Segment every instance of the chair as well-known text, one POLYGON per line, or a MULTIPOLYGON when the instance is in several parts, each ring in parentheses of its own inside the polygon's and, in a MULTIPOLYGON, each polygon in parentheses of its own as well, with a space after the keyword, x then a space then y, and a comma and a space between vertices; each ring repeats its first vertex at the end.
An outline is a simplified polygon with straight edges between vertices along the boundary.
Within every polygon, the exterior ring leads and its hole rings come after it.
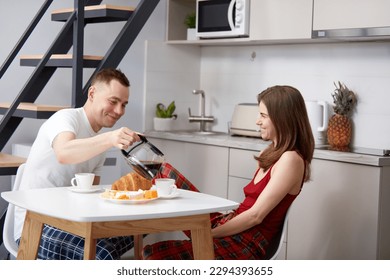
MULTIPOLYGON (((13 257, 16 258, 18 250, 18 244, 15 242, 14 237, 14 213, 15 207, 13 204, 9 203, 5 219, 3 231, 3 238, 4 246, 13 257)), ((25 164, 21 164, 23 165, 20 165, 17 171, 14 184, 12 190, 16 192, 19 188, 22 176, 24 170, 25 164)))
POLYGON ((284 220, 282 229, 273 243, 268 247, 265 259, 274 260, 276 259, 282 248, 284 239, 286 235, 287 229, 288 217, 291 207, 290 207, 287 212, 284 220))

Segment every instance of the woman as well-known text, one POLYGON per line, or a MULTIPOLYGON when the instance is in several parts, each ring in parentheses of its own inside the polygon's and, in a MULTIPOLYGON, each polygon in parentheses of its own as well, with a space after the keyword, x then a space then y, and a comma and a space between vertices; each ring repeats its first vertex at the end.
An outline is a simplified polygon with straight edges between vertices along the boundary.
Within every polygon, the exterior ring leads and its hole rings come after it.
MULTIPOLYGON (((303 97, 297 89, 289 86, 275 86, 265 90, 258 95, 259 116, 255 123, 260 126, 262 139, 271 141, 271 144, 256 157, 259 167, 252 180, 244 189, 245 199, 236 210, 228 214, 212 215, 211 221, 215 255, 216 259, 264 259, 269 245, 281 229, 288 209, 300 192, 304 182, 310 179, 310 164, 313 156, 314 146, 314 141, 303 97)), ((181 241, 163 241, 144 247, 144 259, 193 259, 191 240, 181 241)))

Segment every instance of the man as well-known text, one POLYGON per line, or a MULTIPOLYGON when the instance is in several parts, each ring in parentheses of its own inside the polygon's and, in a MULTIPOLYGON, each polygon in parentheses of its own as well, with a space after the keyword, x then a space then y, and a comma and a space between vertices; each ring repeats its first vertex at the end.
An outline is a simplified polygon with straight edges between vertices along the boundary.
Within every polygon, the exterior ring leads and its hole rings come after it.
MULTIPOLYGON (((99 184, 101 171, 105 158, 105 152, 112 147, 126 149, 135 142, 140 141, 139 136, 133 131, 126 127, 103 133, 98 133, 103 127, 110 128, 124 115, 129 96, 129 82, 125 75, 119 70, 113 69, 103 69, 95 75, 88 91, 88 98, 84 106, 80 108, 63 109, 57 112, 42 125, 32 146, 25 168, 21 182, 20 189, 25 189, 55 187, 69 186, 71 180, 75 173, 86 172, 95 174, 94 184, 99 184)), ((84 239, 52 227, 45 225, 43 230, 41 242, 38 254, 38 259, 83 259, 84 239)), ((125 252, 134 246, 132 237, 118 237, 107 239, 100 239, 97 243, 97 259, 117 259, 125 252)), ((15 241, 20 238, 25 215, 25 210, 16 207, 15 218, 15 241)))

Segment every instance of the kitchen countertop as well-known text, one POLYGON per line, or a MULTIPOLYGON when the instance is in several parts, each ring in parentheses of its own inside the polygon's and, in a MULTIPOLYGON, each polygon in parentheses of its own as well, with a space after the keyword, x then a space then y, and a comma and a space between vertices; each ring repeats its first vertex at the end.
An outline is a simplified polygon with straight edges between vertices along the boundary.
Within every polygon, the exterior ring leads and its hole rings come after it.
MULTIPOLYGON (((232 136, 226 133, 218 133, 210 135, 197 134, 184 131, 177 131, 179 132, 171 131, 167 132, 161 131, 145 131, 145 136, 149 138, 153 138, 178 141, 185 142, 219 146, 224 147, 259 151, 264 149, 271 143, 258 138, 238 136, 232 136)), ((315 149, 314 156, 315 159, 322 159, 350 163, 377 166, 390 166, 390 156, 380 156, 347 152, 340 152, 323 149, 315 149)))

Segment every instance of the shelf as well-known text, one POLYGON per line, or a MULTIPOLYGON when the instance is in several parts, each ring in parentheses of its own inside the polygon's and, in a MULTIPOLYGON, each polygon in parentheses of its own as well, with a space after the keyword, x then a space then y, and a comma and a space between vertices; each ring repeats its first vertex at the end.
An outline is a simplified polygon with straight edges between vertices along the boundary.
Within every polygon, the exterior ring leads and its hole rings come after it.
POLYGON ((167 32, 166 39, 167 41, 184 40, 187 38, 187 27, 184 22, 185 22, 185 17, 190 13, 195 12, 196 8, 196 0, 169 0, 168 5, 167 12, 168 10, 167 19, 167 32))
MULTIPOLYGON (((48 118, 56 112, 60 110, 69 107, 62 106, 50 105, 46 105, 31 103, 24 103, 22 102, 12 116, 24 118, 46 119, 48 118)), ((0 103, 0 114, 5 114, 5 113, 11 105, 11 103, 7 102, 4 102, 0 103)))
POLYGON ((20 165, 26 162, 26 159, 21 157, 11 155, 3 153, 0 153, 0 175, 15 175, 17 170, 20 165))
MULTIPOLYGON (((84 17, 86 23, 100 23, 105 22, 126 21, 131 15, 135 9, 134 7, 129 7, 109 5, 97 5, 93 6, 89 6, 85 7, 85 12, 84 17)), ((53 11, 51 18, 54 21, 60 21, 65 22, 74 11, 73 7, 68 9, 62 9, 53 11)))
MULTIPOLYGON (((54 67, 71 68, 73 63, 73 58, 72 54, 56 54, 52 55, 48 62, 47 61, 46 67, 54 67)), ((43 55, 21 55, 20 58, 20 66, 31 66, 35 67, 39 64, 43 57, 43 55)), ((96 68, 103 58, 102 56, 83 55, 83 68, 96 68)))

